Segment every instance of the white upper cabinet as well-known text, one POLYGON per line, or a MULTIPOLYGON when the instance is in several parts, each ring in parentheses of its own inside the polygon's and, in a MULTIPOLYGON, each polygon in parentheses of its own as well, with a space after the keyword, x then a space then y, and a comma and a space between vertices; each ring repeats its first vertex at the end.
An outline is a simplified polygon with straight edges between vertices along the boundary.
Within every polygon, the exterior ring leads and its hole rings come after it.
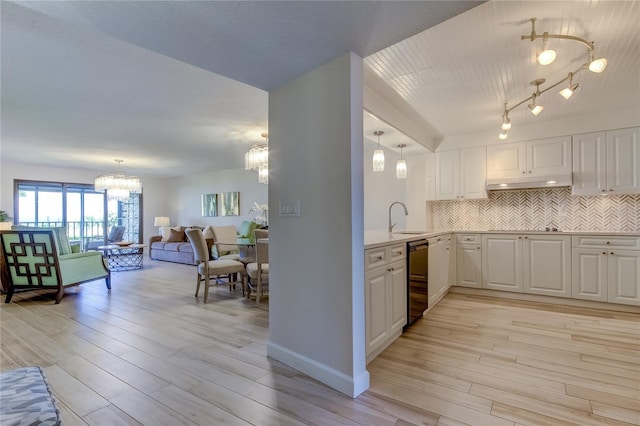
POLYGON ((606 141, 607 187, 609 193, 640 193, 640 127, 624 129, 606 132, 606 141))
POLYGON ((536 176, 561 175, 568 175, 572 173, 571 150, 571 136, 544 139, 527 142, 527 173, 536 176))
POLYGON ((486 148, 484 147, 469 148, 458 150, 436 152, 436 200, 470 199, 487 198, 486 185, 486 148))
POLYGON ((455 199, 459 198, 459 176, 460 172, 459 153, 458 149, 451 151, 436 152, 436 199, 441 200, 455 199))
POLYGON ((605 132, 598 132, 573 136, 573 180, 572 193, 575 195, 594 195, 607 192, 606 163, 606 145, 605 132))
POLYGON ((461 198, 472 199, 482 199, 488 197, 486 189, 486 147, 482 147, 463 149, 460 150, 460 192, 461 198))
POLYGON ((487 146, 487 179, 514 178, 532 176, 570 175, 572 169, 571 162, 571 137, 557 137, 524 142, 493 145, 487 146))
POLYGON ((487 146, 487 179, 497 178, 520 177, 526 174, 526 142, 494 145, 487 146))
POLYGON ((572 191, 573 195, 623 194, 631 194, 640 193, 640 127, 577 135, 573 136, 573 174, 574 178, 572 191))

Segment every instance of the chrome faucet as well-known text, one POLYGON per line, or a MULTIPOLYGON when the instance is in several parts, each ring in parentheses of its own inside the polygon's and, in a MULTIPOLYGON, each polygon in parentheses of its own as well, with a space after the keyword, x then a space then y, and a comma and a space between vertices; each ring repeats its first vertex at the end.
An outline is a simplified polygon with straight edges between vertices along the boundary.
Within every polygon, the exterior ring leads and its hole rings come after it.
POLYGON ((391 210, 394 204, 401 204, 404 209, 405 216, 407 216, 408 212, 407 208, 405 204, 401 202, 395 201, 390 205, 389 209, 389 213, 388 218, 389 216, 388 227, 388 232, 391 233, 393 229, 393 227, 397 224, 392 224, 391 221, 391 210))

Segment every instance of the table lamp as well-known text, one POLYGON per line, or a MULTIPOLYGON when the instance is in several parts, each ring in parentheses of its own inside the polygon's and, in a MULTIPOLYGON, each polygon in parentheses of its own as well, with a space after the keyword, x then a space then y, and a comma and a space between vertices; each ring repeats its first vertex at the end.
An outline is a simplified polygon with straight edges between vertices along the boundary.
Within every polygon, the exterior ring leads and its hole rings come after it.
POLYGON ((159 228, 160 233, 162 233, 161 230, 162 227, 170 226, 170 218, 165 216, 154 217, 154 226, 160 227, 159 228))

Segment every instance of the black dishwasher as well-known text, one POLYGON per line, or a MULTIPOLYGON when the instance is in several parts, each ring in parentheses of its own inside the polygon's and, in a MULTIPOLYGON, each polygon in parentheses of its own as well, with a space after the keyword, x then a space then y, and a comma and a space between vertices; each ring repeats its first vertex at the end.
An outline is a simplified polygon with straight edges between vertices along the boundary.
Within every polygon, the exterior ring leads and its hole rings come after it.
POLYGON ((410 326, 418 319, 422 317, 424 312, 428 306, 428 241, 425 239, 407 242, 407 324, 404 328, 405 330, 410 326))

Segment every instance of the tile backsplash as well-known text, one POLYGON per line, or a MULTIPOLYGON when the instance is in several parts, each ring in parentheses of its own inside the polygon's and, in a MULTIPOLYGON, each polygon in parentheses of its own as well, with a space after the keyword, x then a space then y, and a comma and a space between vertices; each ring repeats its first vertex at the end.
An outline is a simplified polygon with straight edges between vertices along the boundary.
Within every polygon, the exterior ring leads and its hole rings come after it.
POLYGON ((507 230, 543 230, 547 227, 555 227, 562 231, 571 231, 640 232, 640 195, 576 196, 571 196, 571 188, 546 188, 540 189, 499 191, 489 192, 489 199, 457 201, 435 201, 428 203, 433 220, 433 226, 435 230, 449 229, 488 230, 494 229, 507 230))

